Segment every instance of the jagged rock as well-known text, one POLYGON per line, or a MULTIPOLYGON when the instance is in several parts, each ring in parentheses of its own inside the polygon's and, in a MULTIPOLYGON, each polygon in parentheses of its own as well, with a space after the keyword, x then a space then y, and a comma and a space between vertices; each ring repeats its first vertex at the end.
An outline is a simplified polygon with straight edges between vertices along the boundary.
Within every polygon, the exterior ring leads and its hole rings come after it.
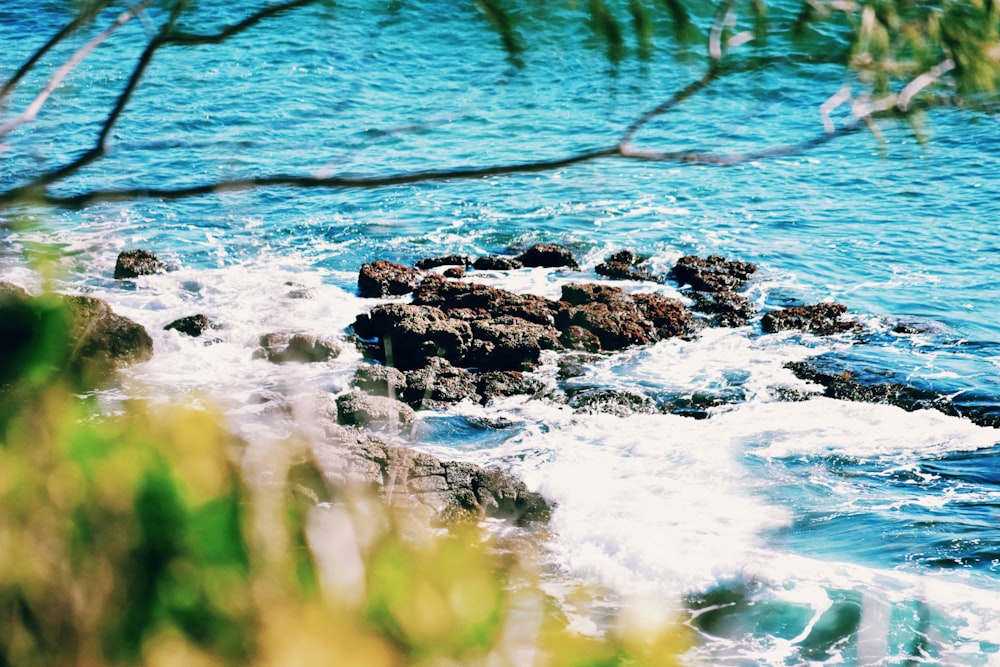
POLYGON ((341 351, 340 347, 333 341, 307 334, 274 332, 263 336, 259 340, 260 347, 254 354, 254 358, 265 358, 272 363, 301 362, 307 363, 322 362, 338 357, 341 351))
POLYGON ((627 295, 618 287, 590 284, 571 284, 563 286, 559 312, 556 317, 556 326, 563 334, 563 343, 575 349, 593 351, 592 342, 579 329, 587 330, 599 340, 601 350, 608 351, 620 350, 633 345, 647 344, 663 338, 679 335, 688 330, 692 319, 689 311, 678 301, 654 294, 627 295))
POLYGON ((432 275, 422 282, 413 293, 413 301, 414 305, 424 305, 437 307, 450 316, 468 320, 493 318, 503 316, 512 316, 543 325, 552 325, 554 304, 543 298, 535 295, 521 295, 497 288, 475 283, 448 281, 439 276, 432 275))
POLYGON ((756 271, 756 266, 751 263, 729 260, 717 255, 712 255, 705 258, 691 255, 680 258, 670 273, 670 277, 682 285, 687 284, 697 291, 714 292, 733 291, 742 287, 756 271))
POLYGON ((411 423, 415 417, 411 407, 402 402, 386 396, 376 396, 355 390, 341 396, 336 399, 338 423, 346 425, 353 425, 381 430, 397 430, 411 423))
POLYGON ((663 401, 660 407, 660 412, 698 419, 707 419, 710 415, 709 409, 721 406, 742 400, 742 396, 735 396, 725 397, 717 395, 699 392, 688 395, 670 397, 663 401))
POLYGON ((464 357, 472 340, 472 330, 467 322, 447 317, 441 309, 428 306, 394 303, 378 305, 368 313, 357 316, 354 326, 355 332, 363 338, 376 339, 380 342, 375 351, 379 361, 406 371, 426 366, 429 359, 440 356, 457 361, 464 357))
POLYGON ((613 254, 602 263, 595 266, 595 273, 614 280, 627 280, 661 282, 662 279, 649 271, 638 266, 640 259, 628 250, 622 250, 613 254))
POLYGON ((577 261, 570 250, 562 246, 551 244, 534 244, 516 258, 524 267, 541 267, 550 268, 567 267, 575 270, 579 268, 577 261))
POLYGON ((606 413, 625 417, 636 413, 647 414, 657 413, 657 409, 652 399, 645 395, 625 390, 605 388, 596 388, 576 392, 569 398, 569 405, 579 413, 606 413))
POLYGON ((359 272, 358 285, 360 296, 367 298, 378 298, 388 296, 396 296, 410 293, 423 278, 424 272, 396 263, 383 260, 363 264, 359 272))
POLYGON ((418 409, 432 409, 461 402, 465 400, 479 401, 476 376, 465 368, 457 368, 442 358, 433 358, 423 367, 406 372, 406 386, 401 397, 410 405, 418 409))
POLYGON ((691 311, 678 300, 654 293, 639 293, 631 296, 643 314, 654 326, 657 334, 660 338, 668 338, 685 335, 691 332, 694 321, 691 311))
POLYGON ((523 264, 518 260, 514 258, 501 256, 488 256, 477 258, 471 266, 476 270, 512 270, 522 268, 523 264))
POLYGON ((461 279, 465 277, 465 270, 459 267, 452 267, 447 269, 443 273, 443 275, 448 278, 457 279, 461 279))
POLYGON ((765 314, 760 322, 764 332, 771 333, 794 329, 822 336, 861 330, 861 325, 853 321, 843 321, 842 316, 848 311, 845 305, 831 302, 773 310, 765 314))
POLYGON ((126 279, 146 275, 152 275, 165 269, 165 264, 152 253, 145 250, 137 249, 124 251, 118 255, 114 272, 114 279, 126 279))
POLYGON ((381 365, 363 365, 355 371, 354 384, 361 390, 372 395, 396 397, 406 390, 407 380, 405 374, 397 368, 381 365))
POLYGON ((166 325, 163 330, 174 330, 192 337, 199 337, 210 325, 208 318, 203 313, 180 318, 166 325))
POLYGON ((530 370, 537 366, 542 350, 551 350, 561 348, 559 333, 554 327, 537 324, 520 318, 509 316, 502 316, 489 320, 479 320, 471 323, 474 340, 470 346, 465 359, 465 364, 483 371, 530 370))
POLYGON ((469 267, 472 263, 469 257, 462 255, 450 255, 438 257, 420 259, 416 264, 416 269, 427 270, 443 266, 469 267))
POLYGON ((756 314, 757 309, 749 299, 733 292, 725 291, 721 292, 693 292, 691 295, 694 300, 694 309, 701 312, 711 315, 710 322, 713 326, 722 327, 738 327, 747 325, 756 314))
POLYGON ((540 494, 528 490, 524 483, 512 475, 497 469, 485 469, 470 463, 441 460, 433 456, 410 449, 388 445, 351 429, 341 428, 329 437, 326 444, 314 447, 313 454, 316 464, 324 479, 339 489, 356 483, 367 486, 383 496, 391 505, 420 506, 443 519, 469 515, 508 519, 522 525, 548 521, 552 507, 540 494))

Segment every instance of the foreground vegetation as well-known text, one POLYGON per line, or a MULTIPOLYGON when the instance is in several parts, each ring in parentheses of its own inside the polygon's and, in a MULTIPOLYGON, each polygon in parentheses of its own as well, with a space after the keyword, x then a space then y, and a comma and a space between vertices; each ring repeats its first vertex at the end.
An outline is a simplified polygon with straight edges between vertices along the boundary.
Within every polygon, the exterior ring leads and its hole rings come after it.
MULTIPOLYGON (((325 486, 318 474, 298 464, 293 480, 276 461, 273 477, 250 475, 237 463, 243 447, 210 411, 182 406, 159 408, 132 402, 112 416, 97 414, 87 385, 95 377, 67 343, 68 320, 56 299, 0 299, 0 332, 9 346, 0 375, 0 665, 369 665, 673 665, 690 638, 661 612, 657 620, 626 624, 599 637, 574 634, 556 605, 542 592, 533 555, 526 549, 501 551, 474 521, 433 528, 421 518, 390 511, 377 498, 325 486)), ((292 442, 281 458, 304 460, 292 442)))

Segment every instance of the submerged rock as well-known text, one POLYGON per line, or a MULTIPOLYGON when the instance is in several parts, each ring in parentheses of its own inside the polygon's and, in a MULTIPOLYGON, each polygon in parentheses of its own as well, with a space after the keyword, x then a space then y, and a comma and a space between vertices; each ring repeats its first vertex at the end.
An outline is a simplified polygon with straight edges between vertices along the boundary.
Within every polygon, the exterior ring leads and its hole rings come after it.
POLYGON ((964 397, 960 395, 946 396, 932 390, 922 389, 895 382, 876 382, 859 380, 855 374, 849 371, 833 373, 822 370, 810 362, 790 362, 785 365, 797 378, 820 385, 823 389, 823 395, 830 398, 862 402, 892 405, 911 412, 926 409, 936 410, 947 415, 967 418, 977 425, 996 428, 1000 427, 1000 408, 995 401, 982 401, 973 396, 964 397))
POLYGON ((594 268, 596 273, 613 280, 631 280, 640 281, 663 282, 662 278, 639 266, 641 260, 635 254, 628 250, 624 250, 615 253, 608 257, 605 261, 594 268))
POLYGON ((114 272, 114 279, 127 279, 145 275, 151 275, 166 269, 165 264, 149 251, 139 249, 123 251, 118 255, 114 272))
POLYGON ((360 296, 367 298, 379 298, 389 296, 397 296, 410 293, 423 278, 426 273, 422 271, 389 261, 381 260, 364 264, 359 271, 358 286, 360 296))
POLYGON ((765 314, 761 321, 762 330, 767 333, 774 333, 787 330, 799 330, 821 336, 850 332, 860 331, 862 327, 859 323, 842 319, 848 308, 842 304, 832 302, 812 305, 798 306, 774 310, 765 314))

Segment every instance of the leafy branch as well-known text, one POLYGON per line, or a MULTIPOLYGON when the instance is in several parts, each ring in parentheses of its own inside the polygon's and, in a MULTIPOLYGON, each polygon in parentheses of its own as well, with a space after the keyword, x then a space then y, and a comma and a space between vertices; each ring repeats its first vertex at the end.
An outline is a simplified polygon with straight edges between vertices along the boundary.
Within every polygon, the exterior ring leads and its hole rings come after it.
MULTIPOLYGON (((762 0, 750 0, 754 28, 735 33, 737 0, 719 2, 706 39, 707 62, 703 75, 633 120, 614 144, 588 149, 564 157, 490 166, 467 166, 364 177, 282 174, 224 180, 193 186, 166 188, 97 189, 70 195, 55 195, 47 189, 106 156, 108 137, 120 119, 155 55, 163 48, 219 44, 275 16, 317 2, 313 0, 288 0, 268 7, 212 34, 184 32, 176 27, 188 4, 182 0, 172 3, 169 15, 139 56, 126 83, 101 126, 93 145, 67 164, 42 173, 28 183, 0 193, 0 204, 34 203, 77 208, 93 203, 148 198, 174 200, 226 191, 271 187, 361 189, 446 180, 477 179, 521 173, 546 172, 597 160, 611 159, 693 163, 723 166, 772 157, 802 154, 866 126, 878 135, 872 119, 884 116, 906 115, 919 108, 947 102, 947 98, 918 101, 919 94, 948 75, 958 91, 994 91, 1000 81, 1000 13, 994 0, 939 0, 916 8, 902 0, 861 6, 842 0, 807 0, 792 26, 799 35, 816 23, 836 15, 844 16, 853 36, 846 58, 866 88, 856 97, 846 85, 818 109, 822 128, 815 136, 796 142, 748 152, 719 154, 697 150, 663 151, 636 148, 632 142, 644 127, 738 68, 728 55, 740 46, 763 42, 768 32, 767 8, 762 0), (829 118, 832 110, 849 103, 851 117, 837 128, 829 118), (891 83, 898 80, 896 93, 891 83)), ((143 11, 152 0, 144 0, 120 15, 115 22, 66 61, 24 113, 0 127, 0 137, 35 118, 47 98, 73 68, 115 29, 143 11)), ((520 67, 524 46, 513 19, 500 0, 472 0, 497 33, 513 65, 520 67)), ((48 51, 106 9, 111 0, 96 0, 33 54, 0 91, 0 98, 11 91, 48 51)), ((607 42, 609 60, 619 60, 625 47, 624 28, 603 0, 590 0, 589 15, 591 28, 607 42)), ((628 7, 640 46, 648 45, 652 31, 648 10, 642 0, 630 0, 628 7)), ((691 31, 690 13, 679 0, 662 0, 679 38, 691 31)))

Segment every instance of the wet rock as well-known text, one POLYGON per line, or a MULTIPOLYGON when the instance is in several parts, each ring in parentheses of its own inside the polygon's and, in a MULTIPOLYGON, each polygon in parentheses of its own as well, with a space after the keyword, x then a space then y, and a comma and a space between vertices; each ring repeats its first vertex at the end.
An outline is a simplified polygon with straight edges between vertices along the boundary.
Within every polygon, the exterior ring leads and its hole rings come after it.
POLYGON ((553 320, 554 304, 543 298, 535 295, 521 295, 497 288, 475 283, 448 281, 439 276, 430 276, 414 291, 413 300, 414 305, 424 305, 437 307, 450 316, 468 320, 493 318, 503 316, 512 316, 543 325, 550 325, 553 320))
POLYGON ((620 389, 602 388, 594 388, 574 393, 567 402, 576 412, 589 414, 600 413, 612 414, 623 417, 635 414, 651 414, 656 413, 657 409, 652 399, 640 393, 620 389))
POLYGON ((848 311, 845 305, 831 302, 812 305, 798 306, 774 310, 765 314, 760 322, 764 332, 773 333, 788 330, 799 330, 821 336, 849 332, 860 331, 862 327, 858 322, 842 320, 843 315, 848 311))
POLYGON ((477 379, 477 391, 481 398, 481 402, 485 404, 495 398, 523 395, 534 395, 544 390, 543 383, 518 371, 492 371, 478 374, 477 379))
POLYGON ((259 339, 260 348, 254 353, 254 358, 264 358, 273 363, 298 362, 309 363, 324 362, 339 356, 341 350, 335 341, 307 334, 277 332, 266 334, 259 339))
POLYGON ((661 282, 661 278, 647 270, 638 266, 640 259, 628 250, 622 250, 611 255, 605 261, 595 267, 595 273, 614 280, 627 280, 661 282))
POLYGON ((690 312, 678 301, 652 294, 629 296, 617 287, 592 284, 571 284, 563 286, 559 312, 556 317, 556 326, 563 334, 563 344, 574 349, 597 351, 592 347, 593 339, 588 339, 579 329, 588 331, 599 340, 601 350, 610 351, 621 350, 633 345, 642 345, 686 332, 692 319, 690 312))
POLYGON ((378 361, 404 371, 424 367, 434 357, 442 357, 455 362, 463 359, 472 341, 472 330, 467 322, 447 317, 441 309, 429 306, 393 303, 376 306, 368 313, 357 316, 354 326, 355 332, 363 338, 377 339, 378 343, 374 351, 378 361))
POLYGON ((163 330, 175 330, 183 334, 193 337, 198 337, 208 329, 210 325, 208 318, 203 313, 176 319, 165 326, 163 330))
POLYGON ((509 371, 530 370, 537 366, 542 350, 560 349, 559 333, 554 327, 537 324, 520 318, 509 316, 501 316, 493 319, 473 321, 471 325, 474 339, 465 358, 465 364, 483 371, 509 371))
POLYGON ((345 425, 353 425, 380 430, 391 430, 396 431, 413 422, 414 414, 411 407, 402 402, 386 396, 377 396, 355 390, 336 399, 338 423, 345 425))
POLYGON ((416 409, 435 409, 468 400, 480 402, 475 374, 463 368, 455 367, 443 358, 433 358, 426 366, 406 372, 406 386, 402 394, 403 400, 416 409))
POLYGON ((579 269, 578 263, 570 250, 562 246, 553 244, 535 244, 516 258, 524 267, 541 267, 550 268, 567 267, 573 269, 579 269))
POLYGON ((666 399, 660 404, 660 412, 697 419, 706 419, 710 417, 710 409, 734 403, 743 400, 744 396, 734 396, 726 397, 700 392, 696 392, 689 395, 681 396, 673 396, 666 399))
POLYGON ((151 275, 166 269, 165 264, 149 251, 139 249, 123 251, 118 255, 114 272, 114 279, 127 279, 145 275, 151 275))
POLYGON ((691 293, 694 303, 694 310, 711 315, 710 322, 712 326, 721 327, 739 327, 747 325, 757 313, 757 309, 749 299, 733 292, 724 291, 722 292, 695 292, 691 293))
POLYGON ((443 275, 448 278, 457 279, 462 279, 465 275, 465 270, 461 268, 457 267, 453 267, 446 269, 443 273, 443 275))
POLYGON ((513 270, 522 268, 523 264, 517 259, 509 257, 493 255, 495 256, 489 256, 477 258, 471 266, 476 270, 489 271, 487 270, 500 271, 513 270))
POLYGON ((558 371, 557 376, 560 380, 564 380, 586 374, 588 365, 603 359, 602 355, 590 353, 583 351, 571 352, 561 355, 558 360, 558 371))
POLYGON ((359 272, 358 287, 360 296, 367 298, 377 298, 402 295, 410 293, 423 278, 424 272, 396 263, 383 260, 363 264, 359 272))
POLYGON ((693 255, 681 257, 670 273, 670 277, 682 285, 690 285, 695 291, 712 292, 734 291, 740 289, 756 271, 756 266, 751 263, 732 260, 714 254, 704 258, 693 255))
POLYGON ((449 255, 444 256, 420 259, 416 264, 416 268, 422 270, 427 270, 443 266, 455 266, 465 268, 471 266, 472 263, 469 257, 462 255, 449 255))
POLYGON ((654 325, 657 335, 661 338, 668 338, 685 335, 692 332, 694 324, 694 319, 690 310, 678 300, 654 293, 633 294, 632 298, 643 314, 654 325))
POLYGON ((539 494, 531 491, 515 476, 497 469, 484 469, 471 463, 443 461, 431 455, 406 448, 388 445, 354 430, 342 427, 332 433, 324 445, 314 447, 313 456, 323 479, 336 488, 342 488, 357 484, 369 487, 384 497, 389 504, 423 508, 443 520, 471 515, 511 520, 522 525, 550 520, 552 506, 539 494))
POLYGON ((588 329, 578 325, 572 324, 564 328, 560 337, 560 341, 566 349, 582 352, 596 353, 602 351, 601 339, 594 333, 588 329))

